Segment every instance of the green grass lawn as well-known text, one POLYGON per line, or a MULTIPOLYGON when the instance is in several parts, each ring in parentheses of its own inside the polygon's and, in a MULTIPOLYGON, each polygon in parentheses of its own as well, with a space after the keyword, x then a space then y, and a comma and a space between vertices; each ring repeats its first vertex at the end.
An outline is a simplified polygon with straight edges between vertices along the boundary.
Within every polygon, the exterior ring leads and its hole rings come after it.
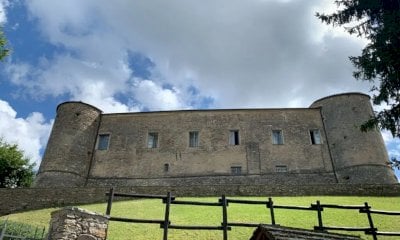
MULTIPOLYGON (((379 210, 400 211, 400 197, 316 197, 273 197, 274 205, 307 206, 319 200, 324 204, 357 205, 363 205, 366 201, 374 209, 379 210)), ((171 205, 170 216, 171 223, 175 225, 200 225, 215 226, 220 225, 222 218, 222 207, 171 205)), ((113 216, 132 218, 163 219, 165 206, 160 200, 135 200, 131 201, 114 202, 111 214, 113 216)), ((110 225, 108 235, 111 240, 133 239, 137 240, 162 239, 162 229, 157 225, 139 224, 112 222, 110 225)), ((235 204, 231 203, 228 208, 228 222, 271 223, 269 209, 263 206, 235 204)), ((324 225, 333 226, 352 226, 369 227, 366 214, 361 214, 356 210, 346 210, 326 209, 322 212, 324 225)), ((275 209, 276 223, 285 226, 311 229, 317 224, 317 213, 313 211, 300 211, 275 209)), ((50 214, 56 208, 52 208, 3 216, 2 219, 8 218, 9 220, 26 223, 38 226, 48 226, 50 214)), ((170 229, 168 238, 172 240, 195 239, 222 239, 222 231, 182 230, 170 229)), ((373 215, 374 224, 381 231, 395 231, 400 232, 400 216, 391 216, 373 215)), ((254 228, 234 227, 227 233, 230 240, 249 239, 254 228)), ((105 213, 106 203, 80 206, 82 208, 100 213, 105 213)), ((218 202, 218 196, 209 198, 179 198, 179 200, 218 202)), ((266 200, 266 198, 246 197, 233 197, 237 199, 266 200)), ((349 234, 361 235, 364 239, 373 239, 359 232, 349 234)), ((397 239, 400 237, 380 237, 377 239, 397 239)))

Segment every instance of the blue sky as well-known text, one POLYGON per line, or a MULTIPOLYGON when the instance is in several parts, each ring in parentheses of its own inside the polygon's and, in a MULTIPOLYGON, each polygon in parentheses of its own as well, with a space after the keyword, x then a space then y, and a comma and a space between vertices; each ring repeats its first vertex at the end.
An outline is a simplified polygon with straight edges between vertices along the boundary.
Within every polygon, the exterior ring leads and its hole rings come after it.
MULTIPOLYGON (((128 1, 84 0, 55 1, 41 0, 30 1, 14 0, 0 0, 0 19, 13 53, 0 64, 0 134, 5 140, 17 143, 33 161, 39 163, 47 141, 55 114, 56 106, 63 101, 76 100, 87 102, 107 112, 170 110, 176 109, 306 107, 319 98, 332 94, 355 91, 368 93, 371 83, 356 81, 352 77, 353 68, 347 56, 359 55, 366 41, 350 36, 341 29, 323 25, 314 16, 316 11, 331 12, 336 9, 331 0, 223 0, 187 1, 170 0, 128 1)), ((383 132, 384 139, 392 156, 400 156, 399 141, 391 138, 390 134, 383 132)))

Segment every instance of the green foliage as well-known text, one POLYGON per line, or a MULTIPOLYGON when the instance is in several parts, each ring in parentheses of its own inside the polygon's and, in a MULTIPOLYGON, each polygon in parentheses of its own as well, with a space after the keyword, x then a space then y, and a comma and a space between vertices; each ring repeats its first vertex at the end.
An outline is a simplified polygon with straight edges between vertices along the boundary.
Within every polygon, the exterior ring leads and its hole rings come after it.
POLYGON ((398 168, 396 169, 400 170, 400 160, 394 157, 392 157, 391 160, 391 162, 389 163, 392 168, 398 168))
POLYGON ((28 159, 24 157, 22 149, 21 151, 16 144, 11 145, 7 143, 0 139, 0 188, 9 188, 24 187, 28 187, 32 184, 34 176, 33 168, 35 164, 30 164, 28 159))
POLYGON ((352 75, 357 79, 375 82, 371 90, 374 92, 373 103, 379 105, 383 103, 387 104, 389 108, 376 112, 375 116, 361 126, 363 131, 374 129, 378 126, 379 127, 390 131, 394 137, 400 137, 400 0, 339 0, 335 2, 338 7, 344 7, 335 13, 328 15, 317 13, 316 16, 325 23, 340 26, 344 25, 346 30, 351 34, 355 34, 360 37, 364 37, 370 41, 363 50, 361 56, 353 57, 349 57, 356 69, 352 75))
POLYGON ((3 29, 0 28, 0 60, 2 60, 7 56, 9 55, 10 51, 7 47, 7 40, 4 34, 3 29))
MULTIPOLYGON (((11 221, 5 220, 0 220, 0 232, 2 231, 4 227, 6 228, 5 233, 5 234, 15 236, 25 237, 26 239, 35 240, 43 239, 45 234, 45 228, 43 227, 39 227, 28 224, 11 221)), ((11 239, 15 239, 11 237, 6 237, 4 239, 6 240, 11 239)))

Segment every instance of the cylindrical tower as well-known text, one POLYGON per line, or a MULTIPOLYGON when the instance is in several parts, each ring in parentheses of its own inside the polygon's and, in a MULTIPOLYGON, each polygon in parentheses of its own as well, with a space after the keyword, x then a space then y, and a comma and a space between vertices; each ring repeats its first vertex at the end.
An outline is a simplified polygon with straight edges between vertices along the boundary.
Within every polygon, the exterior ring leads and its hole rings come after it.
POLYGON ((66 186, 64 187, 83 186, 87 177, 94 148, 96 141, 96 136, 100 122, 101 112, 102 111, 92 106, 81 102, 67 102, 60 104, 57 108, 57 113, 52 130, 43 159, 41 163, 37 177, 35 181, 35 187, 66 186))
POLYGON ((360 131, 360 126, 373 115, 373 112, 369 96, 361 93, 346 93, 342 94, 334 95, 317 100, 309 108, 321 108, 321 113, 331 154, 334 170, 336 173, 339 183, 361 183, 382 184, 397 183, 397 180, 392 169, 387 164, 389 160, 387 152, 381 133, 377 130, 373 130, 366 132, 360 131))

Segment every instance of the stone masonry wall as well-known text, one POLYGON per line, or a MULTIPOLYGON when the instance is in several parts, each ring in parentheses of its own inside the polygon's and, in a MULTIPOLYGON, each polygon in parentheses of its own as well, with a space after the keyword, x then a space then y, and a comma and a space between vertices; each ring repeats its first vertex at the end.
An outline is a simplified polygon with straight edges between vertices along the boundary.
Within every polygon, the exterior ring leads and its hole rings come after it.
POLYGON ((196 176, 211 176, 232 175, 232 167, 240 168, 240 175, 265 174, 275 174, 277 166, 285 167, 285 171, 292 174, 313 173, 332 173, 332 166, 326 141, 319 109, 244 109, 240 110, 177 111, 142 113, 112 114, 103 114, 98 134, 109 134, 109 149, 94 150, 94 156, 88 178, 158 178, 196 176), (323 144, 312 144, 309 133, 310 129, 319 129, 323 144), (149 133, 156 133, 158 137, 156 147, 148 148, 149 133), (198 146, 190 146, 189 133, 193 131, 198 132, 198 146), (283 142, 279 144, 273 144, 272 131, 281 131, 283 142), (238 143, 234 145, 229 141, 231 131, 238 131, 238 143))
POLYGON ((48 239, 73 240, 105 240, 107 236, 108 220, 105 216, 101 215, 78 208, 74 207, 69 207, 53 212, 52 211, 48 237, 48 239))
MULTIPOLYGON (((131 193, 154 194, 166 194, 169 190, 175 196, 181 197, 184 196, 192 197, 207 196, 220 196, 223 194, 230 196, 311 196, 319 195, 360 196, 400 196, 400 184, 384 185, 360 185, 343 184, 305 185, 242 185, 233 184, 229 185, 167 186, 150 186, 120 187, 116 188, 116 192, 131 193)), ((0 189, 0 216, 18 212, 36 209, 74 205, 79 205, 100 202, 106 203, 107 198, 104 194, 110 190, 106 187, 89 187, 83 188, 37 188, 15 189, 0 189)))

